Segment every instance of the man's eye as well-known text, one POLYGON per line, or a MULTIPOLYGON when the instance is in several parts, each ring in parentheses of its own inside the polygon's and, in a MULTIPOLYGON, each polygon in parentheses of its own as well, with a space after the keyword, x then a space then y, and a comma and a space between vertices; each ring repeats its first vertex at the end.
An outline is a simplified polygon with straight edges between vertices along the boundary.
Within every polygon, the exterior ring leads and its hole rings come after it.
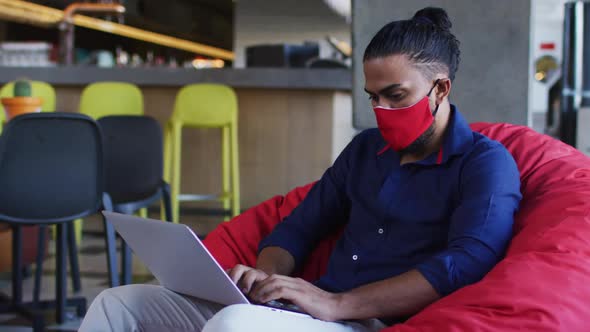
POLYGON ((372 101, 376 101, 378 100, 378 96, 374 95, 369 95, 368 99, 372 101))
POLYGON ((402 99, 405 96, 402 94, 392 94, 394 95, 389 95, 388 97, 389 99, 398 101, 402 99))

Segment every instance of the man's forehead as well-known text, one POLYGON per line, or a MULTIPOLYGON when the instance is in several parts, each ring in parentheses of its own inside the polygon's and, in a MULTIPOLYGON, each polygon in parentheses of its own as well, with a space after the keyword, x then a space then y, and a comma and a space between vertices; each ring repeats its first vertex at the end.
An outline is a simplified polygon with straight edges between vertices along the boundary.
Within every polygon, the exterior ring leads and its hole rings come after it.
POLYGON ((367 84, 365 87, 365 91, 371 93, 378 93, 383 92, 394 89, 403 87, 404 86, 400 83, 393 83, 389 84, 382 84, 379 86, 373 87, 371 91, 371 87, 367 87, 367 84))

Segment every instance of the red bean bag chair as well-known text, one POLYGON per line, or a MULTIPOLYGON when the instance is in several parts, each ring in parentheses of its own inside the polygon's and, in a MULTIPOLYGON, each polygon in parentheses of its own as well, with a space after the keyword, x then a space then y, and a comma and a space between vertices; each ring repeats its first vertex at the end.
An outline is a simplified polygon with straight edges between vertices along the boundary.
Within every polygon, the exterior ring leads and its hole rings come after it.
MULTIPOLYGON (((401 331, 590 331, 590 159, 572 147, 525 127, 506 124, 477 123, 472 125, 473 129, 504 144, 516 160, 521 174, 523 200, 515 220, 514 235, 505 257, 481 281, 463 288, 435 302, 402 324, 397 324, 384 330, 388 332, 401 331)), ((295 189, 284 196, 277 196, 247 211, 230 222, 221 224, 205 239, 205 244, 225 269, 238 264, 255 265, 258 244, 304 197, 312 184, 295 189)), ((319 244, 298 275, 308 280, 314 280, 324 272, 332 248, 341 232, 336 229, 333 235, 319 244)))

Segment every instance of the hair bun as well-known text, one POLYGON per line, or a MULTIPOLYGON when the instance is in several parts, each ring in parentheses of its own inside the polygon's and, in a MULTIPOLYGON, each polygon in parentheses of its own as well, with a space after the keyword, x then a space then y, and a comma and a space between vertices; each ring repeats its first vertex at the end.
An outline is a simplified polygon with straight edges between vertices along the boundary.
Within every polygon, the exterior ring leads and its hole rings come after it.
POLYGON ((429 23, 434 25, 443 30, 449 31, 451 29, 452 25, 447 13, 444 9, 436 7, 426 7, 416 12, 413 17, 412 20, 419 22, 429 23))

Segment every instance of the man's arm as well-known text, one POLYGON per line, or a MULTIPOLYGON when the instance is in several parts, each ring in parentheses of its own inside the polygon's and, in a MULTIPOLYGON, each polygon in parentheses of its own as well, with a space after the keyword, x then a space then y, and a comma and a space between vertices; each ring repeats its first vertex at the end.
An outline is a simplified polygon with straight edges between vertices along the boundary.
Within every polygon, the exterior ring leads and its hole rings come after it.
POLYGON ((520 188, 520 176, 516 165, 511 155, 498 142, 490 142, 476 150, 465 164, 461 177, 459 203, 451 217, 446 249, 415 267, 432 285, 441 296, 445 296, 462 287, 478 281, 484 277, 503 256, 512 236, 514 216, 518 208, 521 197, 520 188))
POLYGON ((349 292, 341 294, 337 305, 338 311, 335 319, 360 319, 392 317, 404 317, 415 314, 431 303, 439 299, 439 295, 428 281, 416 270, 412 270, 397 276, 369 284, 359 287, 349 292))
POLYGON ((279 247, 265 247, 260 253, 257 259, 256 269, 263 271, 269 275, 275 274, 286 275, 291 275, 295 268, 295 261, 292 255, 287 251, 279 247))
POLYGON ((502 256, 511 236, 514 215, 521 197, 519 189, 520 185, 518 170, 511 156, 503 148, 497 147, 479 153, 472 158, 465 167, 462 178, 460 203, 452 215, 447 245, 446 249, 435 255, 412 270, 397 276, 356 288, 348 292, 337 294, 324 292, 311 284, 299 279, 277 276, 272 276, 255 287, 251 294, 254 299, 262 302, 282 298, 290 300, 314 316, 325 320, 358 319, 407 316, 416 313, 440 297, 444 296, 461 287, 479 280, 492 268, 502 256))
POLYGON ((429 282, 416 269, 394 277, 365 285, 344 293, 331 293, 324 291, 310 283, 299 278, 294 278, 278 275, 274 275, 262 280, 255 286, 250 295, 253 300, 262 303, 279 299, 285 299, 292 302, 314 317, 327 321, 332 321, 350 319, 360 319, 408 316, 417 312, 440 297, 429 282))

